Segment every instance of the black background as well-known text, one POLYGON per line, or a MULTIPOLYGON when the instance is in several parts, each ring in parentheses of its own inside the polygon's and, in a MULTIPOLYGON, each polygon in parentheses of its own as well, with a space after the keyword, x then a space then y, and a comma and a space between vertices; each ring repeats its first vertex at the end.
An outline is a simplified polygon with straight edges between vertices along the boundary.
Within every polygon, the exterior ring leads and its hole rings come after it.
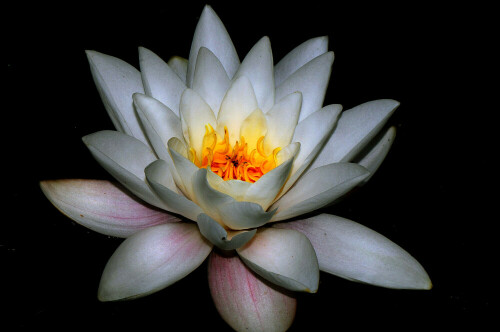
MULTIPOLYGON (((472 91, 484 82, 478 76, 488 53, 482 49, 487 9, 402 2, 398 5, 308 1, 304 3, 251 1, 242 5, 233 2, 211 1, 212 6, 224 23, 242 59, 255 42, 265 35, 270 36, 275 62, 300 43, 312 37, 327 35, 336 57, 325 104, 340 103, 346 109, 373 99, 390 98, 402 103, 388 123, 397 127, 396 141, 383 165, 367 185, 327 211, 359 222, 383 234, 410 252, 427 270, 435 287, 429 291, 393 290, 349 282, 322 272, 318 294, 298 294, 299 302, 293 331, 366 327, 405 330, 410 327, 459 327, 469 321, 476 325, 491 321, 493 308, 493 267, 499 260, 493 252, 493 225, 498 221, 485 213, 490 205, 486 199, 498 197, 492 182, 496 177, 491 156, 481 151, 488 141, 486 127, 494 110, 491 104, 485 107, 479 103, 489 93, 483 88, 477 96, 472 91)), ((195 330, 200 328, 229 329, 214 308, 208 289, 205 264, 184 279, 164 290, 145 298, 126 302, 100 303, 96 296, 100 275, 107 260, 122 240, 94 233, 64 217, 45 199, 38 186, 39 180, 66 178, 111 179, 96 163, 82 142, 81 137, 99 130, 112 128, 91 77, 84 50, 89 49, 116 56, 138 67, 137 46, 145 46, 166 60, 174 54, 188 58, 192 35, 204 3, 196 1, 154 4, 142 1, 135 4, 122 3, 114 7, 90 2, 61 5, 24 5, 4 7, 4 81, 2 147, 3 158, 2 219, 0 226, 0 293, 4 308, 0 312, 0 327, 126 328, 130 327, 195 330)))

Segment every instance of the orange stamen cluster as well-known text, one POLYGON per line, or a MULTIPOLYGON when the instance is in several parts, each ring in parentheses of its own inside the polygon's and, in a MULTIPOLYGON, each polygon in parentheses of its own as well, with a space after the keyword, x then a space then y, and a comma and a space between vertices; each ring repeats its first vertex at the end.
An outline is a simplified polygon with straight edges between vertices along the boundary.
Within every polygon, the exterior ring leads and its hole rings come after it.
POLYGON ((244 137, 241 137, 241 142, 237 142, 231 148, 227 127, 224 128, 224 139, 218 139, 217 135, 212 126, 207 123, 205 134, 203 140, 203 144, 200 161, 195 151, 192 147, 190 150, 190 159, 197 167, 204 168, 210 166, 211 170, 225 180, 240 180, 252 183, 256 181, 262 176, 277 166, 277 160, 276 156, 280 149, 279 147, 274 149, 270 154, 265 155, 263 145, 264 135, 257 140, 256 148, 248 152, 248 145, 245 141, 244 137))

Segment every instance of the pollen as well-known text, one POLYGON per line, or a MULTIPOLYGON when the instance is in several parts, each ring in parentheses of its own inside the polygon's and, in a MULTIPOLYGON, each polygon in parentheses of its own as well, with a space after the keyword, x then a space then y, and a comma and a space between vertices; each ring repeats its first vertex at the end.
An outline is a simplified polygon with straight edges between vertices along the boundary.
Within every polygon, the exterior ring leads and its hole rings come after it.
POLYGON ((264 136, 258 138, 255 149, 249 150, 248 146, 243 136, 231 146, 229 140, 228 128, 224 126, 224 137, 220 138, 210 124, 206 124, 201 154, 201 160, 199 159, 195 150, 191 147, 189 153, 190 160, 197 166, 201 168, 206 168, 210 166, 211 170, 225 180, 240 180, 252 183, 256 181, 262 176, 273 169, 277 166, 277 153, 282 149, 277 147, 269 154, 265 154, 263 144, 264 136))

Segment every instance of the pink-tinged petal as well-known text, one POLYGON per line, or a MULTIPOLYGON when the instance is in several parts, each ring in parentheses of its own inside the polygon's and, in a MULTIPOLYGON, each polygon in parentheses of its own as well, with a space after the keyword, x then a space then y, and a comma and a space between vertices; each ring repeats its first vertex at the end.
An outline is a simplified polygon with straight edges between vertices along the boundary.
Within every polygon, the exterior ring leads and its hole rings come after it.
POLYGON ((318 261, 313 247, 307 237, 295 230, 271 228, 261 228, 249 243, 237 250, 237 252, 245 264, 256 273, 265 279, 281 287, 294 291, 303 291, 313 293, 317 292, 319 281, 319 272, 318 261))
POLYGON ((292 323, 296 312, 297 301, 288 292, 268 283, 257 276, 243 264, 237 256, 223 256, 214 251, 210 256, 208 266, 208 276, 210 291, 216 307, 223 319, 234 329, 238 331, 286 331, 292 323))
POLYGON ((69 218, 86 227, 102 234, 118 237, 128 237, 143 229, 160 224, 180 221, 177 217, 168 214, 163 211, 141 202, 131 196, 126 189, 109 181, 99 180, 66 179, 60 180, 41 181, 40 185, 43 192, 53 205, 69 218))
POLYGON ((103 272, 98 291, 98 298, 102 301, 110 301, 135 298, 145 296, 160 290, 183 278, 197 268, 206 258, 212 249, 212 245, 202 237, 194 223, 169 223, 152 227, 142 231, 126 239, 117 249, 108 262, 103 272))
POLYGON ((309 238, 316 252, 321 270, 347 279, 389 288, 404 289, 430 289, 432 284, 426 272, 416 259, 400 247, 382 235, 368 228, 350 220, 327 214, 322 214, 307 219, 277 224, 273 226, 282 229, 293 229, 301 232, 309 238))

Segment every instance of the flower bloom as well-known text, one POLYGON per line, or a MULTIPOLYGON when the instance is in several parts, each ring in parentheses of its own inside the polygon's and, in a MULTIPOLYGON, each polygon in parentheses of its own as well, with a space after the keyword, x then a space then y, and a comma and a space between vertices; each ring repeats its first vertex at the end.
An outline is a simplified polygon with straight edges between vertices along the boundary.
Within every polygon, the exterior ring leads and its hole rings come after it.
POLYGON ((87 52, 93 78, 116 131, 104 130, 82 138, 95 158, 121 185, 101 180, 58 180, 41 182, 42 190, 55 206, 78 223, 103 234, 126 238, 109 260, 102 275, 97 297, 103 301, 135 298, 158 291, 181 279, 199 266, 208 256, 209 286, 217 309, 226 322, 236 330, 257 329, 286 330, 295 316, 296 300, 288 291, 317 292, 320 270, 351 280, 392 288, 429 289, 431 284, 427 273, 413 257, 385 237, 355 222, 334 215, 320 214, 306 219, 282 222, 326 206, 369 179, 384 159, 396 134, 393 127, 381 133, 383 126, 400 103, 393 100, 375 100, 342 112, 341 105, 322 106, 334 57, 328 50, 327 37, 314 38, 300 44, 274 66, 269 37, 260 39, 241 62, 226 29, 211 7, 206 6, 197 25, 188 60, 176 56, 165 62, 146 48, 139 48, 140 71, 119 59, 93 51, 87 52))

